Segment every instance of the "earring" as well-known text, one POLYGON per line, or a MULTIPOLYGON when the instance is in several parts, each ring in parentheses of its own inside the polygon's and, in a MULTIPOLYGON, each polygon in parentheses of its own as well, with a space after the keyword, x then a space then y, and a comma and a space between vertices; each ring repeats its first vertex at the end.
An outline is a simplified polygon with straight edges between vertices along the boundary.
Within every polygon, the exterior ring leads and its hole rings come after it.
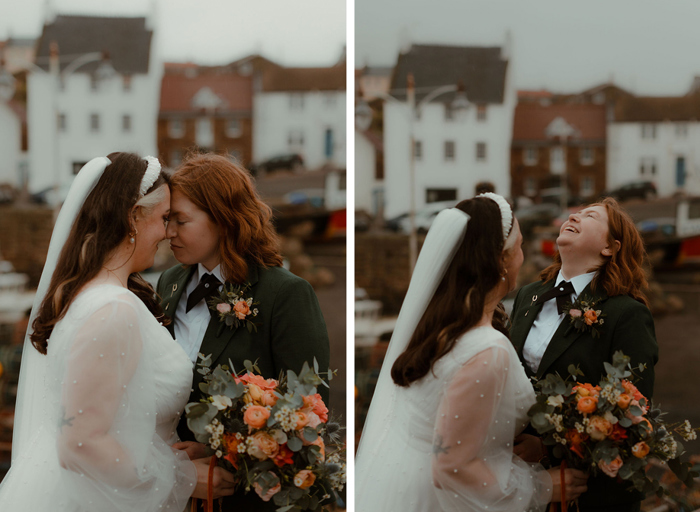
POLYGON ((130 238, 129 240, 130 244, 134 244, 135 242, 135 237, 138 233, 139 232, 135 229, 134 228, 134 233, 130 233, 130 238))

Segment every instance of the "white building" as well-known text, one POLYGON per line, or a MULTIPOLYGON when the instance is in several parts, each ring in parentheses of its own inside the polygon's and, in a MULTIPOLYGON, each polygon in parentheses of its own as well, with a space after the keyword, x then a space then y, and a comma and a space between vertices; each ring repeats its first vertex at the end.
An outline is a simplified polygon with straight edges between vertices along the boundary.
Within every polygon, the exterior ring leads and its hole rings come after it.
POLYGON ((355 130, 355 210, 365 212, 373 216, 382 215, 384 206, 384 174, 382 134, 376 132, 355 130))
POLYGON ((346 164, 346 107, 345 62, 341 65, 325 68, 272 68, 263 73, 260 87, 254 91, 253 124, 253 160, 257 163, 279 155, 298 153, 303 157, 306 168, 315 169, 329 163, 343 169, 346 164))
POLYGON ((667 196, 679 192, 696 195, 700 193, 700 90, 694 88, 688 95, 676 97, 637 97, 630 95, 622 97, 615 102, 614 118, 607 126, 608 158, 608 187, 612 189, 633 181, 646 180, 655 182, 659 196, 667 196))
POLYGON ((418 211, 431 202, 467 199, 473 197, 476 184, 485 181, 493 183, 497 193, 508 196, 510 192, 509 171, 509 158, 516 93, 510 82, 506 51, 498 47, 465 47, 422 45, 413 45, 408 52, 400 55, 394 72, 391 90, 398 102, 387 101, 384 106, 385 200, 385 218, 391 218, 410 210, 411 166, 410 141, 412 129, 415 139, 414 161, 415 175, 415 206, 418 211), (425 103, 425 98, 442 86, 463 84, 470 106, 466 112, 457 112, 451 107, 456 93, 442 94, 425 103), (413 121, 405 94, 409 73, 414 77, 418 115, 413 121))
POLYGON ((37 46, 36 64, 44 71, 35 70, 28 76, 28 117, 30 168, 30 190, 36 191, 56 186, 65 187, 84 163, 95 157, 118 151, 131 151, 144 155, 157 155, 157 124, 162 66, 156 59, 152 31, 147 25, 145 18, 107 18, 76 16, 58 16, 50 23, 45 25, 37 46), (104 59, 100 61, 101 52, 113 68, 111 73, 104 59))
POLYGON ((20 104, 13 102, 5 102, 0 99, 0 131, 3 135, 0 138, 0 184, 9 184, 17 188, 21 188, 23 178, 22 171, 26 157, 25 153, 22 150, 22 122, 23 108, 20 104))

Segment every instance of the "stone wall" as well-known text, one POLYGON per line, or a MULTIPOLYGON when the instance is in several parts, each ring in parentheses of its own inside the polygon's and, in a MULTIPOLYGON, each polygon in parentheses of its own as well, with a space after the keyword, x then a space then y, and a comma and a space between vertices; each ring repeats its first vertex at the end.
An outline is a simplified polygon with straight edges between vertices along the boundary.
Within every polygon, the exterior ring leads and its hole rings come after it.
POLYGON ((37 287, 46 258, 54 223, 54 211, 48 207, 32 206, 21 207, 13 206, 2 206, 0 210, 0 254, 4 260, 11 262, 17 272, 24 273, 30 277, 29 287, 37 287))

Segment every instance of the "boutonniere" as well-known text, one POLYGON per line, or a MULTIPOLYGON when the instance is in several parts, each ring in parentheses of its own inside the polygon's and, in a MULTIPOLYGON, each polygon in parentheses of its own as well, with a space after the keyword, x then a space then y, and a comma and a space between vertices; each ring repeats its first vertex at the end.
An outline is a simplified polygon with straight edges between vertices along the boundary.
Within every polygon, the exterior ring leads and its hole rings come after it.
POLYGON ((571 328, 575 328, 579 332, 583 332, 590 331, 593 338, 600 338, 600 332, 599 328, 603 325, 605 316, 600 309, 596 309, 597 301, 583 294, 575 300, 573 304, 567 303, 564 307, 564 311, 569 318, 571 324, 566 332, 568 333, 571 328))
POLYGON ((252 296, 248 296, 248 291, 251 285, 230 285, 224 284, 218 294, 207 301, 210 309, 218 313, 221 324, 217 336, 220 335, 224 327, 227 326, 232 329, 245 325, 249 332, 257 331, 258 325, 251 320, 258 315, 259 311, 256 307, 259 303, 255 301, 252 296))

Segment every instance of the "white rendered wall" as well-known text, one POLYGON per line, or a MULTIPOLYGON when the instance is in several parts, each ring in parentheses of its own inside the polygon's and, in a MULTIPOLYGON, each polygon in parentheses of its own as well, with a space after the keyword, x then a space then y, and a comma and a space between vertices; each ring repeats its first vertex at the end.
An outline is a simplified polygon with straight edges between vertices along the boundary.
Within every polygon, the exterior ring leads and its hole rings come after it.
POLYGON ((317 91, 299 93, 275 92, 258 92, 254 94, 253 129, 253 161, 259 162, 278 155, 296 152, 302 154, 307 169, 315 169, 329 162, 341 168, 346 168, 346 128, 345 91, 317 91), (333 155, 330 161, 325 158, 325 138, 328 127, 333 131, 333 155), (289 135, 292 131, 303 133, 303 145, 299 147, 289 145, 289 135), (303 96, 303 107, 299 109, 291 108, 290 96, 303 96))
POLYGON ((375 192, 384 188, 383 181, 375 180, 376 158, 376 151, 374 146, 361 132, 357 131, 355 133, 355 210, 358 211, 362 210, 373 215, 377 215, 375 197, 375 192))
MULTIPOLYGON (((486 121, 477 121, 477 112, 474 106, 451 121, 444 120, 444 104, 434 103, 423 106, 420 120, 414 120, 415 139, 422 144, 422 159, 415 161, 415 206, 418 211, 426 205, 426 188, 457 188, 457 201, 473 197, 476 184, 481 181, 489 181, 495 185, 497 194, 510 195, 509 153, 514 105, 514 94, 509 90, 503 105, 487 105, 486 121), (447 140, 455 141, 455 157, 453 161, 444 161, 444 145, 447 140), (487 149, 486 158, 483 162, 476 159, 476 142, 485 142, 487 149)), ((410 207, 410 125, 407 105, 386 101, 384 108, 385 186, 386 207, 385 217, 390 218, 408 211, 410 207)))
POLYGON ((680 191, 692 194, 700 194, 700 122, 684 122, 687 132, 685 136, 678 135, 676 130, 677 122, 656 123, 656 139, 642 138, 642 123, 609 123, 607 129, 608 136, 607 167, 607 189, 613 189, 632 181, 649 180, 656 184, 659 195, 667 196, 680 191), (684 186, 679 188, 676 184, 676 158, 685 157, 686 180, 684 186), (656 174, 641 174, 640 165, 643 158, 653 158, 656 162, 656 174))
POLYGON ((100 83, 97 91, 92 91, 89 75, 77 72, 65 78, 65 87, 59 91, 56 78, 46 73, 32 72, 28 79, 28 114, 30 178, 30 191, 38 191, 57 184, 62 185, 72 182, 73 174, 72 162, 85 162, 97 156, 103 156, 116 151, 131 151, 143 155, 157 156, 157 122, 162 66, 151 58, 151 72, 147 75, 132 75, 130 91, 124 91, 121 74, 100 83), (66 113, 66 130, 57 132, 57 113, 66 113), (93 113, 99 115, 99 131, 91 131, 90 117, 93 113), (131 115, 131 130, 125 133, 122 128, 123 115, 131 115))
POLYGON ((19 165, 21 153, 21 121, 10 107, 7 106, 5 102, 0 101, 0 133, 2 133, 2 137, 0 137, 0 184, 8 183, 16 187, 20 186, 19 171, 19 165))

